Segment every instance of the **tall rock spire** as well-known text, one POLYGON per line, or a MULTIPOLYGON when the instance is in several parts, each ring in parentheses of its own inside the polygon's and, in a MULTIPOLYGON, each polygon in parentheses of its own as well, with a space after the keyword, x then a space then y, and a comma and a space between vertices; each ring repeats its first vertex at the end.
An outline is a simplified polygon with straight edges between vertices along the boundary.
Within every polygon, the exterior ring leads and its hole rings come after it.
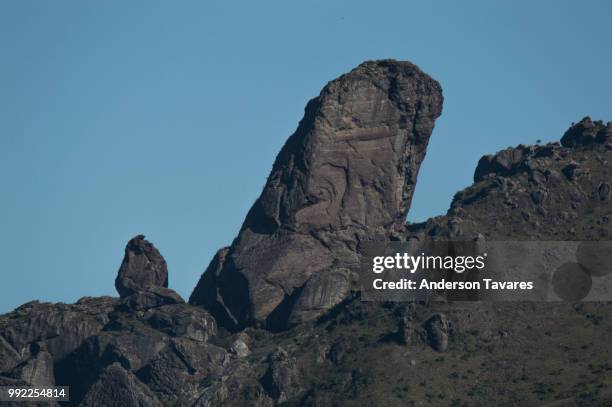
POLYGON ((255 323, 263 324, 272 329, 281 329, 289 324, 313 318, 340 302, 348 293, 350 272, 358 263, 356 248, 361 239, 373 236, 386 236, 403 225, 411 202, 418 172, 436 119, 441 113, 443 97, 440 85, 412 63, 390 60, 365 62, 350 72, 327 84, 318 96, 307 104, 304 116, 294 134, 290 136, 277 157, 262 193, 251 208, 237 237, 231 246, 219 252, 192 293, 190 302, 208 308, 221 324, 231 329, 255 323))

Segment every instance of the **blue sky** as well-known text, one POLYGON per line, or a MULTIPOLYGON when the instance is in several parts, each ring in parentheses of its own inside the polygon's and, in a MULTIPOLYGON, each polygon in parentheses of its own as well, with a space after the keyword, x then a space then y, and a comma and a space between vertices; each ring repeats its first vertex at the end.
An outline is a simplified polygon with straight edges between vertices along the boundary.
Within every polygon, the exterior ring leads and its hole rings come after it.
POLYGON ((435 128, 408 219, 419 220, 445 212, 455 191, 469 185, 478 157, 515 144, 558 140, 569 124, 588 114, 597 119, 612 120, 611 38, 609 19, 612 14, 612 3, 604 1, 376 1, 241 2, 167 1, 52 1, 9 0, 0 2, 0 254, 2 258, 1 313, 32 299, 72 302, 85 295, 116 295, 113 284, 127 239, 142 232, 160 249, 170 267, 170 285, 186 298, 216 250, 232 242, 250 205, 260 192, 278 149, 297 126, 305 105, 330 80, 368 59, 390 58, 411 60, 443 84, 445 109, 435 128))

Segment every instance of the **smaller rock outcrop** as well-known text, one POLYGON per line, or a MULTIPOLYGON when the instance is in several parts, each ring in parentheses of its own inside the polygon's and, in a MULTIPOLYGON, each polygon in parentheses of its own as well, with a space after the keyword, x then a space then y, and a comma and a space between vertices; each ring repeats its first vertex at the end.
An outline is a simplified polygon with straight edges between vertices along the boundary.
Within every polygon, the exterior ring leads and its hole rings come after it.
POLYGON ((153 244, 146 240, 144 235, 137 235, 129 241, 125 249, 125 255, 119 270, 118 275, 115 281, 115 286, 122 299, 140 290, 145 290, 151 286, 168 287, 168 274, 166 262, 160 253, 153 244))
POLYGON ((474 182, 479 182, 491 176, 495 175, 505 177, 510 177, 522 173, 528 174, 534 178, 534 182, 539 183, 544 183, 545 179, 542 174, 536 171, 537 169, 535 163, 539 158, 551 158, 559 154, 560 144, 557 142, 541 146, 530 146, 520 145, 514 148, 508 148, 500 151, 492 155, 485 155, 479 161, 474 174, 474 182))
POLYGON ((587 145, 595 143, 605 144, 612 142, 612 122, 608 122, 606 126, 602 121, 594 121, 588 116, 577 123, 572 125, 565 133, 561 139, 561 144, 566 147, 574 147, 580 145, 587 145))
POLYGON ((588 240, 592 241, 609 239, 611 227, 608 204, 610 195, 612 141, 609 137, 612 124, 585 118, 565 131, 563 145, 557 142, 532 146, 518 145, 481 158, 474 174, 474 184, 456 194, 446 216, 432 218, 422 224, 409 225, 410 234, 414 236, 456 239, 473 239, 479 234, 490 240, 588 240))
MULTIPOLYGON (((474 182, 479 182, 488 177, 495 175, 505 177, 509 177, 522 173, 530 175, 537 184, 545 182, 542 174, 537 172, 537 161, 549 159, 561 159, 568 154, 567 149, 577 147, 593 145, 601 145, 605 148, 612 148, 612 122, 608 122, 605 126, 603 121, 593 121, 587 116, 577 123, 572 125, 564 134, 560 144, 556 142, 545 145, 530 146, 520 145, 514 148, 508 148, 491 155, 485 155, 479 161, 474 174, 474 182)), ((568 179, 575 179, 581 171, 576 163, 571 163, 562 171, 568 179)))
POLYGON ((502 174, 506 176, 512 175, 518 171, 519 169, 518 165, 524 160, 525 154, 524 148, 509 148, 501 151, 494 155, 484 155, 479 161, 474 176, 474 181, 477 182, 482 180, 487 175, 492 173, 497 174, 502 174))

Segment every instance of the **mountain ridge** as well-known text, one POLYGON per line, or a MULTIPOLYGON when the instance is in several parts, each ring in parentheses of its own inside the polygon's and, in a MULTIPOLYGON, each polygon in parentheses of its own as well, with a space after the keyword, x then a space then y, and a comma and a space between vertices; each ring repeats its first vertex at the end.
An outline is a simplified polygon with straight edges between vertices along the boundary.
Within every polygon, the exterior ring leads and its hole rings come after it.
MULTIPOLYGON (((234 295, 249 292, 249 286, 232 293, 217 283, 220 278, 236 284, 249 284, 248 277, 224 265, 244 249, 224 248, 217 253, 193 293, 204 292, 205 301, 186 301, 168 286, 168 269, 160 252, 140 234, 128 242, 115 284, 121 297, 83 297, 74 304, 29 302, 0 317, 0 385, 71 385, 71 405, 288 406, 439 405, 443 406, 486 405, 493 399, 501 405, 609 405, 612 401, 612 347, 610 340, 612 305, 608 303, 377 303, 360 301, 360 293, 352 288, 350 266, 359 255, 356 243, 367 237, 401 240, 470 240, 480 236, 486 239, 612 240, 610 181, 612 177, 612 125, 585 117, 562 136, 560 143, 509 148, 481 158, 475 169, 474 184, 456 193, 447 213, 420 223, 396 223, 406 213, 423 152, 411 147, 433 129, 433 117, 441 112, 441 90, 411 63, 369 62, 353 79, 337 81, 327 97, 346 101, 330 110, 341 127, 309 139, 287 141, 260 196, 240 232, 251 231, 249 236, 235 238, 234 245, 245 239, 251 248, 282 230, 283 239, 301 230, 306 235, 320 233, 329 246, 326 250, 339 258, 331 272, 311 272, 297 284, 289 280, 279 303, 278 296, 263 297, 255 308, 275 304, 258 319, 251 317, 248 303, 241 320, 223 313, 238 311, 253 294, 235 300, 234 295), (398 179, 378 185, 369 177, 372 169, 384 168, 376 175, 387 176, 398 168, 356 166, 370 183, 336 207, 339 185, 348 185, 332 166, 308 179, 320 147, 343 142, 350 154, 347 161, 369 156, 347 144, 346 130, 358 143, 382 143, 399 167, 398 179), (420 94, 433 108, 420 119, 397 112, 416 112, 412 85, 428 92, 420 94), (391 137, 380 132, 380 118, 396 120, 396 133, 391 137), (402 108, 393 92, 379 92, 378 80, 412 102, 402 108), (365 125, 342 121, 344 115, 373 120, 365 125), (301 159, 302 149, 316 152, 310 160, 301 159), (386 140, 394 137, 406 141, 397 148, 386 140), (330 209, 308 210, 323 201, 330 209), (370 207, 364 196, 375 197, 379 202, 370 207), (390 197, 385 186, 398 187, 390 197), (388 78, 399 78, 393 86, 388 78), (287 193, 284 184, 295 188, 287 193)), ((301 252, 291 258, 291 250, 272 250, 277 257, 289 255, 289 262, 317 263, 317 257, 301 252)), ((310 101, 305 116, 317 111, 310 101)))

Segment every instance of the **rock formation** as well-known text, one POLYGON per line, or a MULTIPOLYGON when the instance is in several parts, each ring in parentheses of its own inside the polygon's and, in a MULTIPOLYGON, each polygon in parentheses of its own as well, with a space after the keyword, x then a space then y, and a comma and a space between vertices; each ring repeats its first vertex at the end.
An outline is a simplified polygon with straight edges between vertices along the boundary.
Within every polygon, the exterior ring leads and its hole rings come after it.
POLYGON ((125 253, 124 258, 119 270, 115 283, 116 288, 122 298, 148 287, 168 287, 168 272, 166 262, 159 252, 151 243, 147 241, 143 235, 138 235, 129 241, 125 249, 125 253))
POLYGON ((509 148, 481 158, 475 171, 473 185, 457 193, 446 216, 433 218, 424 223, 410 225, 409 229, 412 236, 424 239, 428 236, 462 240, 475 238, 479 233, 490 239, 537 240, 584 240, 595 241, 609 239, 612 234, 609 192, 612 169, 609 163, 612 158, 612 147, 609 136, 612 122, 605 125, 600 121, 593 122, 588 117, 570 127, 563 137, 561 145, 557 142, 544 145, 528 146, 521 145, 515 148, 509 148))
MULTIPOLYGON (((360 301, 359 293, 350 289, 350 273, 359 256, 359 243, 368 237, 410 241, 494 239, 533 240, 612 240, 612 166, 611 125, 586 118, 569 128, 560 143, 510 148, 482 158, 475 169, 474 184, 456 194, 447 214, 416 224, 404 224, 419 165, 442 100, 439 85, 408 62, 368 62, 327 85, 319 97, 308 103, 306 115, 277 158, 268 182, 231 247, 219 250, 187 303, 169 287, 166 261, 155 247, 140 235, 129 241, 115 284, 121 298, 83 298, 71 305, 30 302, 0 317, 0 386, 70 386, 70 406, 131 406, 232 407, 407 405, 498 405, 611 405, 611 303, 381 303, 360 301)), ((586 245, 578 252, 592 276, 606 276, 611 269, 596 256, 611 247, 586 245)))
POLYGON ((595 144, 594 143, 612 145, 612 122, 610 122, 606 125, 601 121, 597 121, 593 122, 591 118, 587 116, 578 123, 571 126, 565 133, 561 139, 561 144, 566 147, 573 147, 583 145, 595 144))
POLYGON ((277 157, 262 193, 249 212, 238 236, 230 248, 219 251, 191 296, 190 303, 203 306, 212 312, 221 325, 234 329, 255 323, 274 329, 316 317, 345 298, 349 290, 350 269, 358 262, 356 248, 361 239, 374 236, 386 237, 403 226, 413 194, 417 176, 435 121, 442 109, 441 86, 411 63, 386 60, 365 63, 328 84, 306 107, 304 117, 277 157))
POLYGON ((126 406, 163 405, 168 399, 153 392, 171 392, 175 398, 194 397, 193 393, 184 394, 181 389, 185 386, 203 380, 213 371, 221 371, 228 352, 206 342, 217 333, 216 322, 205 310, 188 305, 177 293, 167 287, 168 278, 166 262, 155 247, 140 235, 129 241, 116 281, 117 289, 121 296, 120 300, 108 297, 94 298, 83 298, 73 305, 32 302, 24 305, 9 314, 0 317, 0 384, 18 384, 43 386, 69 385, 72 403, 85 406, 110 405, 126 406))

